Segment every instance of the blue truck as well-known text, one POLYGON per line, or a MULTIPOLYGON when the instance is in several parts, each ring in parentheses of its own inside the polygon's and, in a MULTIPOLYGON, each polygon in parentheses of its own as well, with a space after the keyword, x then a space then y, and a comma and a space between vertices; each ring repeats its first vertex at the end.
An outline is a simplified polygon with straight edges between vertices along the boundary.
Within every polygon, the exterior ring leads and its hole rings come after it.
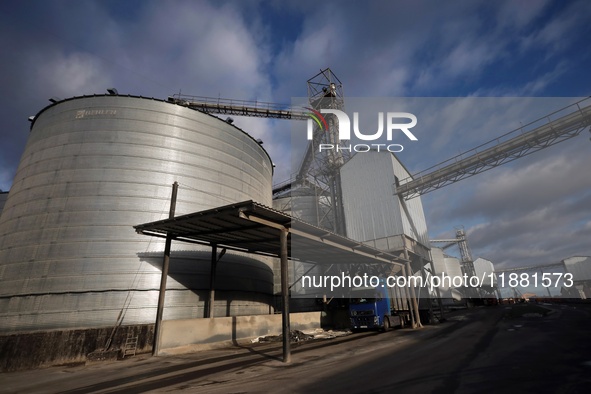
POLYGON ((382 282, 375 288, 352 288, 349 303, 349 314, 351 322, 351 329, 355 331, 365 329, 378 329, 387 331, 395 327, 403 328, 410 323, 410 314, 407 303, 400 290, 396 288, 390 288, 382 282))

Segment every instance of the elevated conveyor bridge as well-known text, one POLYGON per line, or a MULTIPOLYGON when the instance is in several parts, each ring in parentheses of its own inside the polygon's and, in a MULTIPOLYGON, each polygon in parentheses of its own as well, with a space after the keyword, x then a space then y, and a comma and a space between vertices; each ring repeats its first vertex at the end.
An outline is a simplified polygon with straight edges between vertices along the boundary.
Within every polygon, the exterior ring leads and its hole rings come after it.
POLYGON ((401 181, 395 193, 407 200, 419 196, 525 156, 579 135, 583 130, 591 125, 591 97, 582 100, 501 136, 495 139, 445 161, 401 181))
MULTIPOLYGON (((586 128, 591 125, 591 96, 523 126, 420 172, 407 179, 401 180, 395 193, 407 200, 430 192, 491 169, 577 136, 586 128)), ((283 119, 306 120, 310 117, 305 109, 294 109, 287 105, 264 102, 190 96, 175 95, 168 98, 170 102, 209 113, 283 119)), ((294 180, 281 185, 282 190, 289 187, 294 180)), ((298 175, 302 177, 302 170, 298 175)))

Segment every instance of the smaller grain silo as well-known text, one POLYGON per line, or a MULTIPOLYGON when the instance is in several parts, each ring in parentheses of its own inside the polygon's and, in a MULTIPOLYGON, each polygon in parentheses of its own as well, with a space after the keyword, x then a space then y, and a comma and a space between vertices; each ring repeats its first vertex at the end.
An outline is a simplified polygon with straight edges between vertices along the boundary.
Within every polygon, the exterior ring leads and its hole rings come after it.
POLYGON ((563 292, 566 296, 571 297, 585 299, 591 298, 591 256, 574 256, 569 258, 564 259, 563 263, 565 267, 565 273, 571 275, 572 283, 567 281, 568 287, 563 284, 563 292))
MULTIPOLYGON (((328 209, 325 204, 321 204, 323 192, 316 186, 305 182, 299 183, 292 183, 289 188, 274 194, 273 201, 273 208, 279 211, 303 221, 314 225, 321 226, 322 219, 326 216, 328 209)), ((304 263, 296 260, 292 260, 290 266, 290 283, 294 283, 290 289, 292 298, 305 297, 313 290, 304 288, 298 278, 305 274, 314 275, 322 275, 323 272, 320 267, 313 267, 308 263, 304 263)), ((275 285, 275 293, 279 295, 280 289, 280 278, 276 276, 275 285)), ((298 308, 292 300, 292 307, 298 308)), ((274 269, 279 270, 278 264, 274 269)))
POLYGON ((434 270, 433 275, 439 278, 439 290, 443 304, 444 305, 454 305, 463 298, 463 287, 457 278, 462 278, 462 270, 458 259, 454 257, 446 255, 441 248, 432 248, 431 252, 434 270))
POLYGON ((494 264, 490 261, 483 258, 477 258, 473 263, 475 275, 479 278, 481 287, 488 292, 496 291, 497 283, 497 279, 495 271, 494 264))

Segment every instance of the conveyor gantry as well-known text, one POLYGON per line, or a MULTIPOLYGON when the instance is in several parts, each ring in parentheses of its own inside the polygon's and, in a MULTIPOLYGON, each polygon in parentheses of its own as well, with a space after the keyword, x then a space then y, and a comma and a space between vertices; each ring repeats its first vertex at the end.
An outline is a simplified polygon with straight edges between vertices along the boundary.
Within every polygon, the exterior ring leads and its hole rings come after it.
MULTIPOLYGON (((402 180, 395 193, 407 200, 427 193, 496 167, 579 135, 585 128, 591 126, 591 97, 588 97, 501 136, 497 138, 402 180)), ((308 112, 304 110, 295 110, 285 105, 262 102, 175 95, 168 98, 170 102, 211 113, 284 119, 305 120, 309 118, 308 112)))
POLYGON ((199 110, 203 112, 229 115, 284 119, 306 120, 309 118, 308 111, 300 110, 295 110, 285 105, 273 103, 265 102, 217 98, 181 95, 168 96, 168 102, 199 110))
POLYGON ((430 192, 501 165, 576 136, 591 124, 591 96, 575 103, 488 142, 401 181, 396 191, 397 194, 407 200, 430 192))

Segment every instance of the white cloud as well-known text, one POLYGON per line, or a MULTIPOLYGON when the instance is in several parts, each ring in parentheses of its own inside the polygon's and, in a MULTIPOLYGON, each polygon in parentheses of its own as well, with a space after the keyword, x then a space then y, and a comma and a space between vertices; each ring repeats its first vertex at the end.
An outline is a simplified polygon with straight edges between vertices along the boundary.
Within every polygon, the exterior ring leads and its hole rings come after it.
POLYGON ((67 55, 59 53, 54 53, 53 56, 45 56, 44 63, 44 67, 37 67, 32 81, 43 84, 43 90, 54 92, 57 97, 64 98, 98 92, 104 92, 111 84, 111 80, 109 76, 102 67, 102 63, 94 57, 84 53, 74 53, 67 55))
POLYGON ((9 190, 12 183, 13 174, 11 170, 5 169, 0 168, 0 190, 4 191, 8 191, 9 190))
POLYGON ((158 76, 160 83, 173 89, 180 89, 187 94, 209 96, 220 96, 228 98, 270 100, 270 84, 266 69, 269 57, 264 41, 252 32, 243 17, 230 4, 217 8, 205 2, 188 2, 176 3, 174 8, 168 3, 154 2, 145 12, 139 27, 129 29, 128 48, 134 58, 136 64, 143 64, 142 73, 154 76, 158 76))
POLYGON ((589 12, 591 12, 591 4, 586 1, 571 1, 565 9, 556 14, 554 18, 528 35, 522 38, 521 45, 522 50, 527 50, 543 48, 546 52, 546 59, 556 55, 571 45, 569 37, 575 37, 582 24, 587 24, 589 12))
POLYGON ((547 6, 551 3, 550 0, 538 0, 520 1, 510 0, 506 1, 500 2, 497 14, 496 19, 501 26, 518 30, 521 30, 531 25, 532 22, 537 19, 547 6))
POLYGON ((537 207, 543 207, 576 195, 589 189, 590 185, 589 175, 580 168, 591 168, 591 157, 580 153, 572 155, 554 155, 550 153, 523 167, 515 166, 501 168, 479 180, 472 201, 468 202, 461 209, 466 213, 483 212, 482 207, 486 207, 486 212, 494 212, 498 215, 513 215, 520 212, 527 212, 537 207))

